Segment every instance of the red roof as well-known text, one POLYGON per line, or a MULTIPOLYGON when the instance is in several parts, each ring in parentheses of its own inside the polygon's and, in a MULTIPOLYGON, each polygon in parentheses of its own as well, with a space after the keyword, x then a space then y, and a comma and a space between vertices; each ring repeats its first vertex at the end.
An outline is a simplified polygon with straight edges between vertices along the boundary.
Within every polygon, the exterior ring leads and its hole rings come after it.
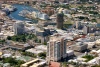
POLYGON ((60 63, 56 62, 50 62, 50 63, 49 67, 60 67, 60 63))
POLYGON ((86 36, 87 35, 83 35, 82 38, 85 38, 86 36))

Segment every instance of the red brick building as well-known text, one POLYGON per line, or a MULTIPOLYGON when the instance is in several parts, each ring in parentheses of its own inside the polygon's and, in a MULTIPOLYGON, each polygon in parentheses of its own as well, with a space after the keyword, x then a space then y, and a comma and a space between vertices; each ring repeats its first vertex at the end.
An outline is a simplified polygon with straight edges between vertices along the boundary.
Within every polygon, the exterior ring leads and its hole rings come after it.
POLYGON ((43 12, 49 15, 49 16, 54 14, 54 8, 50 6, 47 6, 46 8, 41 11, 43 12))

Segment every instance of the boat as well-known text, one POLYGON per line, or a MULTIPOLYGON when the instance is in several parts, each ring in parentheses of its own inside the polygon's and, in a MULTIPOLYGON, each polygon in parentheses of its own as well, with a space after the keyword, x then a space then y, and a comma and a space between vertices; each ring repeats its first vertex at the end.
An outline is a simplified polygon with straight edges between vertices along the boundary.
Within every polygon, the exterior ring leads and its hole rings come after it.
POLYGON ((13 12, 17 10, 17 8, 13 6, 11 6, 8 8, 10 12, 13 12))
POLYGON ((17 14, 20 16, 22 16, 22 14, 17 14))

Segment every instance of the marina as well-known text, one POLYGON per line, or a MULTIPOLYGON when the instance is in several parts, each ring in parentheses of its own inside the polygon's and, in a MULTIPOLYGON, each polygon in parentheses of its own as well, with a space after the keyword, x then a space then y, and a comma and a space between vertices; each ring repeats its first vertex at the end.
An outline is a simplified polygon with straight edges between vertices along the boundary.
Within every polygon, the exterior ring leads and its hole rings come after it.
POLYGON ((33 11, 39 11, 37 10, 36 9, 31 7, 32 6, 25 5, 15 4, 11 6, 16 7, 17 11, 13 12, 12 12, 8 15, 11 19, 24 21, 34 21, 34 20, 26 18, 25 15, 33 11))

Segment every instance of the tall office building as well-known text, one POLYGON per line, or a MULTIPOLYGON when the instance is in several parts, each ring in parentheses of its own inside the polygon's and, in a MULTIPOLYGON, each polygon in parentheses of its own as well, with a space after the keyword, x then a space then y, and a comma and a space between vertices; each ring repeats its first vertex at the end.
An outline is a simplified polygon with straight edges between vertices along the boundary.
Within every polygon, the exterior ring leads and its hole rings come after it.
POLYGON ((83 29, 83 34, 93 33, 95 30, 95 28, 93 26, 89 25, 85 25, 83 29))
POLYGON ((83 34, 88 34, 89 32, 89 27, 85 25, 83 29, 83 34))
POLYGON ((17 21, 19 22, 14 23, 13 27, 14 29, 13 28, 15 35, 22 34, 23 34, 25 30, 23 22, 17 21))
POLYGON ((66 57, 66 42, 67 40, 62 36, 58 35, 54 35, 53 37, 52 35, 48 43, 47 44, 47 58, 46 58, 48 62, 53 61, 57 61, 61 60, 61 59, 66 57))
POLYGON ((76 26, 76 30, 77 29, 81 26, 81 22, 77 21, 75 22, 76 26))
POLYGON ((63 27, 64 17, 63 19, 64 15, 62 13, 58 13, 60 14, 57 14, 56 23, 57 21, 57 28, 62 29, 63 27))

